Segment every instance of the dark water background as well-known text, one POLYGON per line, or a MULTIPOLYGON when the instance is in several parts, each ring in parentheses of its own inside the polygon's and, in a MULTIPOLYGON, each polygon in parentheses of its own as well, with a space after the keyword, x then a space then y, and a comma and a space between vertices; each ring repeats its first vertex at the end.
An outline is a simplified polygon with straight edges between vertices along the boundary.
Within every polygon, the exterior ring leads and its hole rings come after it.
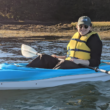
MULTIPOLYGON (((106 81, 108 82, 86 82, 60 86, 56 87, 40 89, 36 90, 14 90, 0 91, 0 110, 110 110, 110 81, 106 81)), ((45 53, 50 55, 54 53, 54 54, 61 55, 66 55, 66 46, 68 42, 69 41, 38 41, 29 39, 27 40, 12 40, 9 39, 5 40, 1 40, 0 43, 0 63, 6 63, 4 62, 11 63, 26 63, 30 62, 33 58, 26 58, 22 56, 21 51, 21 44, 26 44, 32 47, 41 53, 45 53)), ((108 40, 103 40, 103 46, 102 59, 106 60, 110 59, 110 41, 108 40)))

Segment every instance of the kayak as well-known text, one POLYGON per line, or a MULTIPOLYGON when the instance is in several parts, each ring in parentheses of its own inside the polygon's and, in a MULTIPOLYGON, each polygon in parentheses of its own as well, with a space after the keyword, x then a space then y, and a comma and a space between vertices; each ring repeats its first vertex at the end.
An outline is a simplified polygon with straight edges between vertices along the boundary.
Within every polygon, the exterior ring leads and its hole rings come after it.
MULTIPOLYGON (((9 64, 7 63, 4 63, 0 64, 0 90, 8 90, 25 89, 37 89, 42 88, 53 87, 68 84, 72 84, 80 82, 95 81, 106 81, 110 80, 110 74, 99 72, 97 72, 93 70, 88 68, 70 69, 52 69, 34 68, 26 67, 27 64, 25 63, 13 63, 9 64)), ((103 69, 109 71, 110 65, 109 65, 105 63, 101 63, 99 67, 99 69, 103 69)), ((109 62, 110 62, 110 60, 105 60, 109 62)), ((105 61, 104 59, 103 61, 105 61)))

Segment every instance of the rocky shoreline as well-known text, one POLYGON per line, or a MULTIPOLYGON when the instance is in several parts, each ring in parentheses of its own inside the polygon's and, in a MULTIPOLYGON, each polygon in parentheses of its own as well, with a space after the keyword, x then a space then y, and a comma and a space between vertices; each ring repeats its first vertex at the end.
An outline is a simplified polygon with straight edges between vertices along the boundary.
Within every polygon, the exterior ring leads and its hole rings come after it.
MULTIPOLYGON (((70 23, 44 23, 36 22, 32 23, 28 22, 23 23, 21 22, 17 23, 19 22, 16 22, 12 23, 1 23, 0 26, 0 38, 4 39, 8 38, 17 39, 27 39, 31 38, 30 39, 42 40, 46 40, 53 39, 51 40, 57 39, 61 40, 61 39, 63 40, 70 39, 75 32, 77 31, 75 25, 73 25, 70 23)), ((109 33, 110 29, 110 26, 93 26, 93 31, 98 32, 98 33, 102 39, 110 39, 110 31, 109 33)))

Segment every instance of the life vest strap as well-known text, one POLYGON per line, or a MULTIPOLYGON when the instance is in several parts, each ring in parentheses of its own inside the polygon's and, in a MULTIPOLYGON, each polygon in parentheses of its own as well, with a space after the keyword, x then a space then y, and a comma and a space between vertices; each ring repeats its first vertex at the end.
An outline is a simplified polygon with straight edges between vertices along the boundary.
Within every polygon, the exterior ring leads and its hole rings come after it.
POLYGON ((67 51, 82 51, 83 52, 90 53, 90 51, 83 50, 79 49, 70 49, 67 51))
POLYGON ((85 41, 78 39, 73 38, 70 40, 75 40, 79 42, 82 42, 87 43, 85 41))

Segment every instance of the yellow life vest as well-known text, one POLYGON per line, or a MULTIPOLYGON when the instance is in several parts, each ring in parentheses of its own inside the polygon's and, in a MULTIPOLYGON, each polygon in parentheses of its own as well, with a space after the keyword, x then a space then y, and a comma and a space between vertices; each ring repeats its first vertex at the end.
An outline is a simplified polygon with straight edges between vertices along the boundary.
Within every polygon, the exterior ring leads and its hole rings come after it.
POLYGON ((90 49, 86 44, 87 40, 89 39, 91 35, 96 34, 98 33, 94 32, 91 32, 84 36, 79 37, 81 36, 80 35, 77 31, 73 36, 72 38, 67 46, 67 52, 68 50, 67 55, 67 56, 65 60, 70 60, 71 58, 75 58, 85 60, 89 60, 90 58, 90 54, 91 50, 90 49))

